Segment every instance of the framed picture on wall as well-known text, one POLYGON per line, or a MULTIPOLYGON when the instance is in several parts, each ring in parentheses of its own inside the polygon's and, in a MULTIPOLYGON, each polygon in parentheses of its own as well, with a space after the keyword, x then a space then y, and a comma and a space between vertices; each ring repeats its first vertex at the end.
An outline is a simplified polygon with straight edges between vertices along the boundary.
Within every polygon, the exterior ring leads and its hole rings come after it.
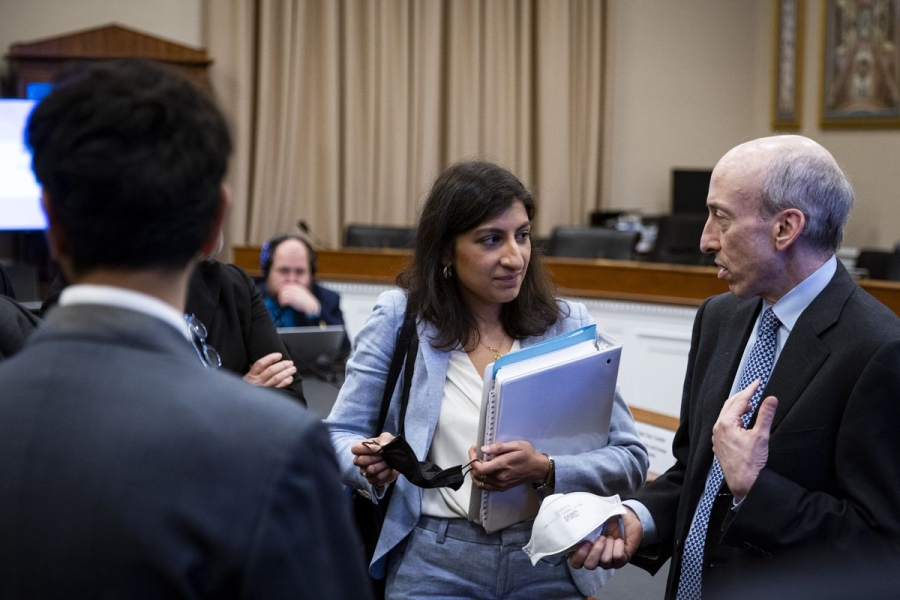
POLYGON ((799 129, 801 121, 802 89, 802 72, 804 0, 774 0, 774 31, 772 105, 772 128, 778 130, 790 130, 799 129))
POLYGON ((820 120, 822 128, 863 128, 900 127, 900 21, 900 3, 896 0, 824 0, 822 68, 822 92, 820 106, 820 120))

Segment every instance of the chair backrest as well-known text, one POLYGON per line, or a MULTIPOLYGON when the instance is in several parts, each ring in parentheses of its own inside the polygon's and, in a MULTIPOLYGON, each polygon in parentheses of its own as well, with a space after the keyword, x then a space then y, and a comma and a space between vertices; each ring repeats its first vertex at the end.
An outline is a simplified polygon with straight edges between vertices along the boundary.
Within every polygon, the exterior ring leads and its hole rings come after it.
POLYGON ((893 281, 900 281, 900 243, 899 241, 891 253, 886 266, 884 278, 893 281))
POLYGON ((700 239, 707 219, 707 215, 691 214, 671 214, 661 216, 658 225, 658 232, 651 259, 656 262, 679 264, 710 265, 714 263, 714 254, 704 254, 700 249, 700 239))
POLYGON ((855 262, 855 267, 859 269, 865 269, 867 277, 874 279, 886 279, 887 270, 892 258, 892 252, 887 250, 871 249, 861 249, 855 262))
POLYGON ((393 248, 408 249, 413 247, 416 228, 410 227, 348 224, 345 228, 344 233, 343 246, 348 247, 381 248, 393 248))
POLYGON ((619 231, 614 229, 602 227, 573 227, 561 226, 553 229, 550 239, 547 256, 578 258, 601 258, 619 260, 633 260, 635 255, 635 248, 640 237, 640 233, 636 231, 619 231))

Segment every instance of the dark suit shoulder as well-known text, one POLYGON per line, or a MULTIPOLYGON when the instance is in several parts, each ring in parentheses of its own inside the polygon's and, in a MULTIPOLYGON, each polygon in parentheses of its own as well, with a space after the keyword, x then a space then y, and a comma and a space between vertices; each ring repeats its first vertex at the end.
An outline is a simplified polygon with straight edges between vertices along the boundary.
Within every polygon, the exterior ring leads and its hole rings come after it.
POLYGON ((0 295, 0 359, 7 357, 18 351, 24 344, 25 340, 38 325, 40 320, 21 304, 9 297, 0 295))
POLYGON ((341 296, 336 292, 321 285, 317 282, 314 282, 311 287, 315 296, 322 302, 327 302, 330 304, 338 304, 341 296))
POLYGON ((228 264, 220 263, 223 276, 228 278, 233 284, 238 285, 249 290, 257 288, 253 280, 240 266, 229 263, 228 264))
POLYGON ((866 291, 857 285, 847 302, 845 310, 848 314, 860 319, 859 326, 879 336, 883 336, 887 339, 895 339, 900 337, 900 317, 892 310, 866 291))

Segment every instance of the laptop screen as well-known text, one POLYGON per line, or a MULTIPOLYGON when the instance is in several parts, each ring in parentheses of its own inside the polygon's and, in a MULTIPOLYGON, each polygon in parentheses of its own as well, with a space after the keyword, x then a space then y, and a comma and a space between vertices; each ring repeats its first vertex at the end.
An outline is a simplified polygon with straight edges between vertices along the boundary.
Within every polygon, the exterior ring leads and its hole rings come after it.
POLYGON ((345 328, 341 325, 329 325, 327 326, 292 327, 279 327, 277 330, 289 353, 298 368, 308 367, 330 363, 339 352, 345 333, 345 328))

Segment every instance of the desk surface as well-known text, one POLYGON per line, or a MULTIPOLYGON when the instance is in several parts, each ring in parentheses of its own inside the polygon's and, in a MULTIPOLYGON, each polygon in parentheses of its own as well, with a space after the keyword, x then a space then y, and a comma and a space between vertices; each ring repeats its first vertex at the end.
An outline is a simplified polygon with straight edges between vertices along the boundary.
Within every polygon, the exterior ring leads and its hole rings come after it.
MULTIPOLYGON (((717 268, 628 261, 618 261, 599 259, 570 259, 545 257, 544 261, 563 294, 572 296, 692 306, 697 306, 707 297, 728 291, 727 285, 716 277, 717 268)), ((410 253, 403 250, 354 248, 349 249, 319 250, 318 255, 318 274, 319 279, 378 283, 393 283, 396 275, 408 260, 410 253)), ((900 282, 860 279, 859 285, 895 312, 900 315, 900 282)), ((251 275, 259 277, 259 246, 235 246, 234 261, 251 275)))

